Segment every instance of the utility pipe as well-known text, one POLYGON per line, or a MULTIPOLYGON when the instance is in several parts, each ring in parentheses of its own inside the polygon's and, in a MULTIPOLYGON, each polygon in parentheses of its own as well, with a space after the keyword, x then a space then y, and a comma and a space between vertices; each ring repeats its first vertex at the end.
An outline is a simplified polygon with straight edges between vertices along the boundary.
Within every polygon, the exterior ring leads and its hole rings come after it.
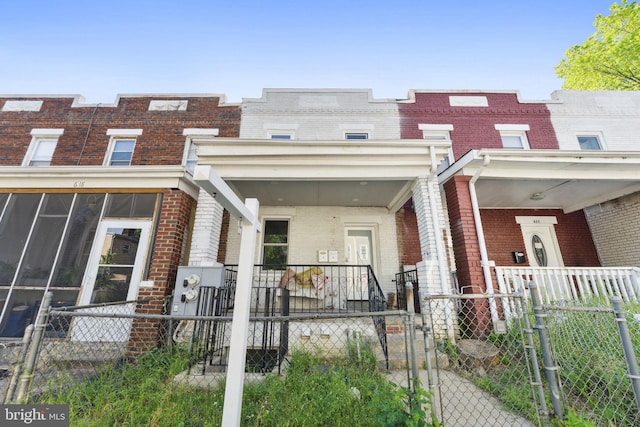
MULTIPOLYGON (((480 252, 481 262, 486 289, 486 292, 489 296, 494 294, 493 284, 484 235, 476 193, 475 184, 484 170, 490 163, 491 160, 489 155, 484 155, 482 165, 474 174, 469 182, 469 189, 473 214, 480 252)), ((498 314, 495 299, 491 298, 489 301, 492 321, 495 327, 498 320, 498 314)))

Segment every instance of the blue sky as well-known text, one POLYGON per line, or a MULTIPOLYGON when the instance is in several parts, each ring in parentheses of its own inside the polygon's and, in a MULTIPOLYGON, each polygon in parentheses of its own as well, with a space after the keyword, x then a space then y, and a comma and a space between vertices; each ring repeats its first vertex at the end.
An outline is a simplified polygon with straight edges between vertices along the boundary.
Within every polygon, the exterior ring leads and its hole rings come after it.
POLYGON ((608 14, 613 0, 562 0, 512 1, 352 0, 282 1, 208 0, 104 0, 4 0, 0 5, 0 94, 81 94, 88 103, 112 103, 118 94, 165 93, 225 93, 229 102, 261 96, 262 88, 371 88, 375 98, 405 98, 409 89, 445 89, 520 90, 522 98, 530 100, 549 99, 551 92, 561 88, 562 81, 555 76, 554 68, 569 47, 583 42, 594 30, 592 25, 597 14, 608 14))

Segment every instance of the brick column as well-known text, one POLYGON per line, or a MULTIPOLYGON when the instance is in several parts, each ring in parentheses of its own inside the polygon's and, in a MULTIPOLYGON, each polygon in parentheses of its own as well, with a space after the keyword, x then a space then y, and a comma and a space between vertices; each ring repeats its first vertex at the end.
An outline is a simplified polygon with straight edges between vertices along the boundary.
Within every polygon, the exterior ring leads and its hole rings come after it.
POLYGON ((421 290, 433 293, 442 293, 443 288, 448 291, 451 287, 450 276, 450 269, 446 255, 446 246, 444 229, 445 221, 439 189, 436 181, 430 181, 426 176, 417 178, 413 188, 413 199, 418 229, 421 254, 421 261, 417 263, 418 274, 421 290), (444 262, 446 273, 446 283, 442 286, 439 264, 444 262), (435 231, 431 203, 434 203, 439 229, 435 231), (437 239, 442 243, 442 259, 438 259, 437 239), (434 201, 429 196, 429 186, 433 186, 432 191, 434 201))
POLYGON ((209 266, 217 264, 220 245, 220 238, 223 220, 223 207, 210 195, 205 191, 200 189, 198 200, 198 205, 195 217, 193 234, 190 251, 189 265, 194 266, 209 266))
MULTIPOLYGON (((151 261, 147 280, 153 281, 153 287, 139 288, 138 300, 150 299, 150 301, 138 304, 135 312, 139 314, 163 314, 164 297, 171 295, 174 287, 178 267, 182 260, 184 244, 187 234, 192 210, 195 206, 195 200, 185 193, 176 189, 165 189, 161 206, 154 243, 150 251, 151 261)), ((155 347, 165 339, 166 325, 161 324, 160 320, 144 319, 134 319, 132 326, 128 348, 129 355, 136 355, 155 347)))
MULTIPOLYGON (((458 282, 460 287, 459 291, 466 294, 484 293, 486 289, 481 262, 481 258, 478 241, 469 188, 470 176, 455 176, 444 184, 453 244, 454 253, 456 261, 458 282)), ((462 325, 468 329, 464 334, 481 337, 486 336, 491 330, 491 317, 487 300, 465 300, 462 316, 462 325)))

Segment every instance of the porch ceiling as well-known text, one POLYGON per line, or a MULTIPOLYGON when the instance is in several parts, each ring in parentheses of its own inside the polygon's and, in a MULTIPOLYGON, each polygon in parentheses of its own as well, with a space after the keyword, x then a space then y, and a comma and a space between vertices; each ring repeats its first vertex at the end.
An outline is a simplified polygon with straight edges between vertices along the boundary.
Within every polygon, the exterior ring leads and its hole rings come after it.
POLYGON ((262 205, 279 206, 319 206, 384 207, 391 211, 397 210, 411 195, 411 190, 417 177, 429 175, 432 163, 437 166, 447 154, 449 144, 422 140, 362 140, 336 141, 330 140, 308 141, 257 140, 222 138, 212 138, 207 140, 196 140, 199 165, 210 165, 241 198, 257 198, 262 205))
POLYGON ((479 150, 468 153, 439 176, 440 183, 444 183, 454 175, 479 176, 475 186, 479 205, 484 208, 557 208, 570 212, 640 191, 640 152, 635 153, 623 152, 538 150, 527 151, 503 150, 479 150), (490 160, 483 168, 485 156, 490 160))

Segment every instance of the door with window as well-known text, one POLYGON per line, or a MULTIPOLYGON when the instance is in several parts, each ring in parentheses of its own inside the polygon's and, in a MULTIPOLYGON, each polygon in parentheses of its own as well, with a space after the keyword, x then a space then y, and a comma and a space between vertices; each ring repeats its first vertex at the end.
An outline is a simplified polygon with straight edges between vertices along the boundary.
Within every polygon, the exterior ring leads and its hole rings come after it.
POLYGON ((521 225, 524 239, 527 256, 529 263, 532 267, 556 267, 563 266, 563 262, 561 257, 558 243, 553 224, 537 224, 525 225, 521 225))
MULTIPOLYGON (((114 313, 131 314, 135 308, 135 303, 108 305, 112 303, 136 300, 147 257, 151 222, 136 220, 106 220, 101 223, 97 231, 83 282, 79 305, 106 305, 84 309, 85 312, 98 313, 114 313)), ((72 330, 72 339, 84 341, 108 341, 123 342, 128 340, 132 319, 115 319, 95 317, 77 317, 72 330)))
POLYGON ((346 260, 348 265, 347 296, 348 300, 368 300, 368 266, 374 267, 376 265, 375 261, 374 244, 374 231, 373 227, 347 227, 345 231, 346 237, 346 248, 345 246, 346 260))

